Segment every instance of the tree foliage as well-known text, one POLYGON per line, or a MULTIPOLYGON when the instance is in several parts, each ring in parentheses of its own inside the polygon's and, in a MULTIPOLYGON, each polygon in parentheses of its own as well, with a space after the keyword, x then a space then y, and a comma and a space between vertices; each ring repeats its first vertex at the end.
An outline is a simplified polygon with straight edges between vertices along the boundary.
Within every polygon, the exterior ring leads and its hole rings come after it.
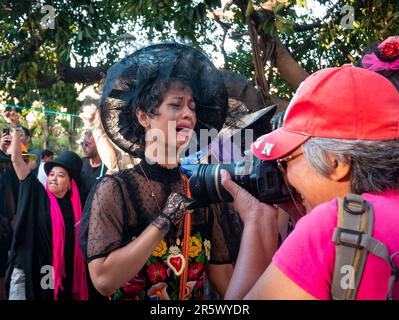
MULTIPOLYGON (((109 67, 118 60, 126 45, 121 39, 128 32, 133 33, 138 42, 171 39, 190 41, 193 45, 224 55, 225 67, 252 80, 254 76, 254 58, 248 33, 248 20, 252 21, 259 38, 267 48, 272 48, 271 44, 280 41, 304 70, 310 73, 327 66, 334 66, 356 61, 364 49, 371 43, 399 33, 399 4, 397 0, 290 0, 280 1, 236 0, 224 1, 222 6, 221 0, 134 0, 107 0, 101 1, 87 0, 17 1, 3 0, 0 5, 0 90, 4 102, 13 103, 17 100, 19 104, 29 106, 36 100, 57 110, 63 107, 75 114, 79 107, 76 83, 87 84, 98 82, 109 67), (53 6, 55 14, 54 28, 44 28, 43 19, 48 12, 41 12, 45 5, 53 6), (341 11, 346 4, 353 8, 354 20, 350 28, 343 26, 342 22, 348 12, 341 11), (326 9, 326 16, 318 17, 315 13, 313 4, 320 5, 326 9), (229 51, 223 43, 227 39, 234 42, 235 48, 229 51), (299 16, 297 8, 308 11, 299 16), (218 30, 224 30, 217 35, 218 30)), ((290 75, 274 68, 268 78, 270 93, 288 100, 295 88, 290 83, 290 75)), ((274 51, 269 55, 264 55, 262 63, 273 67, 274 51)))

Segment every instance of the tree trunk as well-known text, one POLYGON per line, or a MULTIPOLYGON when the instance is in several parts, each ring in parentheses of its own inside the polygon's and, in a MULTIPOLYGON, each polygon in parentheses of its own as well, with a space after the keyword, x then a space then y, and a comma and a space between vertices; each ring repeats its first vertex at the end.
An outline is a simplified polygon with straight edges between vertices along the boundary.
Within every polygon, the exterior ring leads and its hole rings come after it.
POLYGON ((309 75, 298 63, 298 62, 294 60, 287 50, 283 45, 277 37, 276 42, 276 66, 282 78, 287 81, 292 88, 297 89, 302 81, 306 79, 309 75))

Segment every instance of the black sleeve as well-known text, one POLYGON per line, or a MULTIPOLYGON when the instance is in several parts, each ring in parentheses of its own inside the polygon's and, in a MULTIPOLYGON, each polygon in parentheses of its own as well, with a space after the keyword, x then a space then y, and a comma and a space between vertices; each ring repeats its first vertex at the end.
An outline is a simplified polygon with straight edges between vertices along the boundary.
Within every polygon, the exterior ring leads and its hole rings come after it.
POLYGON ((225 235, 221 226, 222 212, 217 205, 211 205, 209 209, 210 219, 212 229, 211 230, 211 252, 210 259, 209 263, 214 264, 230 264, 232 260, 230 254, 225 235))
POLYGON ((83 216, 83 222, 81 227, 80 244, 88 262, 100 257, 105 257, 113 251, 121 247, 125 244, 123 235, 124 233, 124 214, 126 211, 124 195, 122 188, 118 180, 111 176, 105 176, 96 187, 91 192, 85 206, 83 216))
MULTIPOLYGON (((34 232, 34 226, 39 227, 39 223, 42 228, 46 221, 43 221, 44 215, 49 213, 49 205, 47 193, 43 185, 39 181, 33 172, 30 172, 26 178, 22 181, 20 183, 15 226, 15 231, 14 242, 17 247, 21 243, 25 242, 29 232, 34 232)), ((51 224, 50 227, 49 231, 51 231, 51 224)))

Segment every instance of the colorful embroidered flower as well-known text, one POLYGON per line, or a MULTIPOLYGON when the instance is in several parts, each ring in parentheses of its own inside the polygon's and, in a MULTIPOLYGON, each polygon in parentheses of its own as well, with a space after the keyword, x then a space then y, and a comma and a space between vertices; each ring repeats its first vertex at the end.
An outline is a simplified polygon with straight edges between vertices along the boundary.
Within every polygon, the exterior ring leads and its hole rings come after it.
POLYGON ((204 268, 204 267, 203 263, 199 262, 201 263, 191 263, 188 272, 188 279, 191 280, 197 280, 200 275, 201 277, 202 272, 204 268))
POLYGON ((207 256, 208 261, 210 260, 211 244, 209 240, 205 240, 204 243, 206 258, 207 256))
POLYGON ((161 282, 154 285, 149 289, 147 293, 150 299, 169 300, 170 300, 170 298, 167 292, 167 288, 168 286, 166 283, 162 282, 161 282))
POLYGON ((181 250, 176 246, 170 246, 169 250, 169 254, 172 255, 174 255, 181 254, 181 250))
POLYGON ((158 262, 149 265, 146 271, 151 282, 151 283, 155 283, 160 281, 164 281, 166 278, 166 270, 163 264, 162 264, 158 262))
POLYGON ((152 253, 152 256, 157 257, 162 257, 167 251, 167 245, 165 241, 163 240, 160 241, 160 242, 152 253))
POLYGON ((145 288, 146 284, 146 279, 143 274, 138 274, 138 275, 126 283, 122 288, 122 290, 126 295, 131 296, 135 296, 137 295, 145 288))
POLYGON ((192 293, 194 288, 195 288, 196 281, 190 281, 186 283, 186 286, 185 299, 188 300, 192 297, 192 293))
MULTIPOLYGON (((197 279, 196 287, 198 288, 202 288, 204 286, 205 272, 203 272, 199 279, 197 279)), ((198 290, 201 291, 203 290, 198 290)))
POLYGON ((189 250, 189 257, 194 258, 198 256, 202 250, 202 244, 200 240, 197 237, 193 236, 189 238, 190 247, 189 250))

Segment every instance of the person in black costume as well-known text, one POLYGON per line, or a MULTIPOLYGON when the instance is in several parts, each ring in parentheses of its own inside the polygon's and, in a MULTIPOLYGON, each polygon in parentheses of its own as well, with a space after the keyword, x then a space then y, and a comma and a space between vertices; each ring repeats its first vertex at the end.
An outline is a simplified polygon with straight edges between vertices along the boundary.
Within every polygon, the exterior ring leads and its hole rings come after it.
POLYGON ((86 278, 86 268, 82 253, 77 242, 77 234, 82 212, 79 193, 76 182, 78 182, 81 168, 81 160, 78 155, 70 151, 63 151, 56 160, 47 162, 44 169, 48 176, 46 190, 22 158, 20 147, 20 137, 18 132, 14 130, 12 134, 11 157, 15 171, 20 181, 20 186, 15 229, 11 250, 10 263, 8 271, 9 293, 9 299, 60 300, 84 300, 88 298, 86 278))
POLYGON ((188 143, 194 131, 213 128, 220 130, 224 122, 228 105, 226 89, 218 71, 203 53, 191 47, 174 43, 155 45, 143 48, 114 65, 108 72, 100 107, 101 116, 105 132, 118 147, 141 160, 135 167, 104 178, 90 194, 85 206, 80 238, 82 248, 88 259, 91 279, 99 292, 114 299, 161 299, 203 299, 205 276, 215 288, 223 296, 232 272, 231 261, 218 217, 210 208, 188 210, 187 206, 191 203, 186 176, 182 173, 179 163, 180 152, 188 143))
POLYGON ((12 233, 12 223, 15 217, 19 187, 19 182, 12 165, 11 158, 8 153, 8 150, 11 143, 11 136, 8 130, 4 130, 1 137, 0 146, 0 227, 0 300, 5 299, 5 275, 8 258, 8 253, 11 247, 12 233))

